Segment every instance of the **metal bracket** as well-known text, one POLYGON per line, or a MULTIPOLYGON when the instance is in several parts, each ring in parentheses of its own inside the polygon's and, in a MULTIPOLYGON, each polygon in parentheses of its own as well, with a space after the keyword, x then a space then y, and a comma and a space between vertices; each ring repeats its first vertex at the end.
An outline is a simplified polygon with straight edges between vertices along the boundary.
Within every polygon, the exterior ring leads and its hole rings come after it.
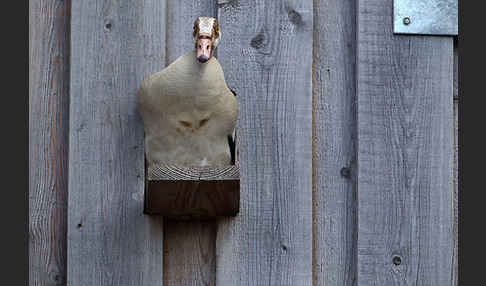
POLYGON ((414 34, 437 35, 458 35, 458 0, 394 0, 394 33, 399 34, 414 34))

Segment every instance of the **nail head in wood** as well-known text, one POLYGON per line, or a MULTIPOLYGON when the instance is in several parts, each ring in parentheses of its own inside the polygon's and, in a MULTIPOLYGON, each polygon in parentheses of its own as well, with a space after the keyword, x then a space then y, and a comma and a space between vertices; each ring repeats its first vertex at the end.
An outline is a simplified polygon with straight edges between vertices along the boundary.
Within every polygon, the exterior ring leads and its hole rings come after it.
POLYGON ((343 167, 340 171, 341 176, 345 178, 350 178, 351 176, 351 172, 350 168, 346 167, 343 167))
POLYGON ((402 262, 402 258, 398 255, 394 255, 392 258, 392 260, 393 264, 397 266, 401 264, 402 262))

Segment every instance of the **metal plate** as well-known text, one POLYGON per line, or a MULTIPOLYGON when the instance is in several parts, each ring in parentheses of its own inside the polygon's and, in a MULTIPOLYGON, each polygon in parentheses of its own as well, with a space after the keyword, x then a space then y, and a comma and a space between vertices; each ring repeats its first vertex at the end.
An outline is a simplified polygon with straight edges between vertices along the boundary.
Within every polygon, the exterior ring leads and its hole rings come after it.
POLYGON ((458 0, 394 0, 394 33, 405 34, 448 35, 458 35, 458 0))

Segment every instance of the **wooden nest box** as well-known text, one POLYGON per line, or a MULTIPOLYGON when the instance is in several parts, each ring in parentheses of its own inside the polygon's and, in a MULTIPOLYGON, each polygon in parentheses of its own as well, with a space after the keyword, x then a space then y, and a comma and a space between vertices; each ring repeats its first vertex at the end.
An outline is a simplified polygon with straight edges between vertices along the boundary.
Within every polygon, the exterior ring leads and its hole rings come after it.
POLYGON ((168 165, 158 165, 148 169, 145 182, 144 213, 162 215, 174 219, 184 220, 193 219, 208 219, 215 218, 219 216, 236 216, 239 211, 240 185, 239 172, 239 165, 230 165, 223 167, 197 167, 185 168, 168 165))
POLYGON ((240 191, 240 170, 239 163, 237 159, 236 136, 235 138, 235 143, 231 148, 235 165, 229 165, 221 167, 210 166, 200 167, 183 167, 172 165, 161 164, 146 168, 144 203, 144 214, 161 215, 173 220, 208 220, 228 216, 235 216, 239 213, 240 191))
POLYGON ((187 167, 164 164, 159 164, 152 166, 146 166, 145 173, 144 208, 144 213, 151 215, 160 215, 173 220, 210 220, 219 217, 235 216, 239 213, 240 197, 240 167, 238 159, 237 138, 235 131, 234 142, 230 146, 232 160, 232 165, 221 166, 187 167))
POLYGON ((147 162, 145 181, 144 213, 161 215, 175 219, 209 219, 221 216, 235 216, 239 211, 239 167, 236 157, 236 137, 237 105, 236 94, 227 86, 222 67, 218 61, 212 54, 219 42, 220 33, 217 19, 210 17, 198 17, 193 26, 194 48, 178 58, 162 70, 149 76, 142 81, 137 92, 137 108, 143 120, 145 133, 145 151, 147 162), (158 162, 166 162, 174 165, 163 165, 158 162))

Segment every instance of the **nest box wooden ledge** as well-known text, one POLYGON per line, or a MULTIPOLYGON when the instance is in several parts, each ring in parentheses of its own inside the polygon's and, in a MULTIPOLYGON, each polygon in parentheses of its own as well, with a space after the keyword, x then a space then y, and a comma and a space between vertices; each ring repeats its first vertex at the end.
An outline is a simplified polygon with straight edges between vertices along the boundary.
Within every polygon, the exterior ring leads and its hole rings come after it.
POLYGON ((162 215, 172 219, 182 220, 193 219, 209 219, 221 216, 236 216, 239 211, 240 185, 239 170, 239 164, 222 167, 191 167, 189 168, 170 165, 158 165, 151 168, 147 169, 145 184, 144 209, 144 213, 162 215))

